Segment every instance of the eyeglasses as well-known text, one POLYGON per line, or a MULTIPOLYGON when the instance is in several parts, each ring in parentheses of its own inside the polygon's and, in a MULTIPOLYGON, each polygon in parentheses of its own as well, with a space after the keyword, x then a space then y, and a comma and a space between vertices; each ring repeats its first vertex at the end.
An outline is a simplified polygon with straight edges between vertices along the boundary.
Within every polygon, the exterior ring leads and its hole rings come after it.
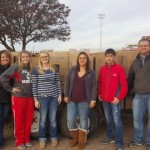
POLYGON ((39 57, 42 59, 48 58, 48 56, 41 56, 43 57, 39 57))

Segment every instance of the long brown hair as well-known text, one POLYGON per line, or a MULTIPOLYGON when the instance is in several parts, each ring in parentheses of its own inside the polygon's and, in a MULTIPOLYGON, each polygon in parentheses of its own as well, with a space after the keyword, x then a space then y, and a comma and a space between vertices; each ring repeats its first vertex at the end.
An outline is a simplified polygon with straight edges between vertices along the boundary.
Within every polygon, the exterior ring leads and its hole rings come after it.
POLYGON ((86 72, 89 71, 90 67, 90 60, 88 54, 85 52, 80 52, 78 55, 76 64, 77 66, 77 70, 80 71, 79 59, 80 55, 85 55, 87 59, 86 68, 86 72))
POLYGON ((9 62, 8 67, 12 64, 12 56, 10 51, 6 50, 2 50, 1 52, 0 50, 0 65, 1 63, 1 55, 4 54, 9 58, 9 62))
POLYGON ((23 71, 22 70, 24 66, 24 64, 22 62, 22 54, 24 53, 28 55, 29 55, 30 59, 30 61, 28 65, 30 69, 30 72, 32 70, 32 66, 31 57, 31 53, 29 51, 25 50, 21 51, 19 58, 18 64, 19 70, 19 71, 23 71))

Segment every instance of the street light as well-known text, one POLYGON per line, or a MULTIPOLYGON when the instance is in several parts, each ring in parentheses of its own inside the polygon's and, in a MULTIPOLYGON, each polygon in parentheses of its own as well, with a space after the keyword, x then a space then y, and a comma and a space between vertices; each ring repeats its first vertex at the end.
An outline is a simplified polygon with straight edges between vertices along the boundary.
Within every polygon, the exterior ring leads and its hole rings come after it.
POLYGON ((98 19, 100 19, 100 50, 102 50, 102 19, 106 18, 105 17, 105 14, 104 13, 100 13, 99 15, 98 13, 98 19))

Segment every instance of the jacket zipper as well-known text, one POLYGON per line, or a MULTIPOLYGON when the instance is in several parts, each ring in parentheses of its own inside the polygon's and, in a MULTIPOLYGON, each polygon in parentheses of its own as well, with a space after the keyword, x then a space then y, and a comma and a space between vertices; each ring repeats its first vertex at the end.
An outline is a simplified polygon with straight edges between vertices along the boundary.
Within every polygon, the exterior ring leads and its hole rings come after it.
POLYGON ((109 87, 108 83, 109 85, 110 72, 110 66, 108 66, 108 71, 107 80, 106 93, 106 99, 108 95, 108 85, 109 87))

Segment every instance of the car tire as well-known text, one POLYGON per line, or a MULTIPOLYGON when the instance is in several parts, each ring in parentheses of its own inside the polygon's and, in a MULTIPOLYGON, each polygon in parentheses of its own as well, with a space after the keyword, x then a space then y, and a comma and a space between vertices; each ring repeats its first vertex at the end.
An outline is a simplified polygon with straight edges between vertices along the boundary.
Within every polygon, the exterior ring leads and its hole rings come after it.
MULTIPOLYGON (((67 107, 65 107, 62 111, 59 116, 59 127, 61 132, 65 137, 70 138, 71 138, 71 137, 67 124, 67 107)), ((94 134, 98 127, 99 121, 97 113, 95 110, 96 109, 91 109, 88 122, 89 122, 89 128, 88 137, 94 134)))
POLYGON ((36 139, 34 140, 38 139, 39 133, 39 124, 40 116, 40 112, 39 111, 35 109, 34 113, 33 122, 31 128, 31 139, 33 140, 36 139))

